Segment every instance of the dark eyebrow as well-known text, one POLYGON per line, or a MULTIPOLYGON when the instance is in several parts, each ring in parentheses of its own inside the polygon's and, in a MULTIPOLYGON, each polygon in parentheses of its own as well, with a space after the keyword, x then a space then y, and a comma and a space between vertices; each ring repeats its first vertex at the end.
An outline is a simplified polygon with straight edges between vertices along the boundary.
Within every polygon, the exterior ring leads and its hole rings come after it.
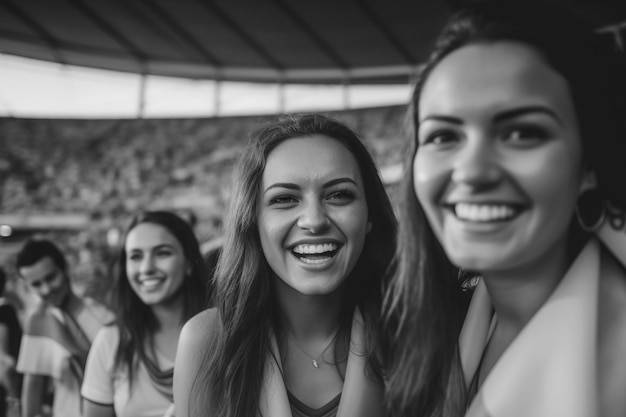
MULTIPOLYGON (((555 112, 549 108, 544 106, 527 106, 504 111, 497 114, 494 118, 494 122, 500 122, 509 119, 522 116, 531 113, 544 113, 556 120, 559 124, 563 124, 560 118, 555 112)), ((445 122, 453 124, 461 125, 463 124, 463 120, 459 118, 450 116, 433 114, 420 120, 420 124, 429 120, 445 122)))
POLYGON ((516 108, 498 113, 494 118, 494 122, 500 122, 504 120, 521 116, 531 113, 541 113, 546 114, 557 121, 559 124, 563 124, 560 118, 552 109, 544 106, 526 106, 524 107, 516 108))
MULTIPOLYGON (((301 188, 297 184, 291 183, 275 183, 265 188, 264 193, 274 188, 284 188, 294 190, 298 190, 301 188)), ((337 184, 348 182, 354 184, 356 187, 356 183, 353 179, 346 177, 334 179, 323 184, 323 187, 326 188, 333 186, 337 184)))
MULTIPOLYGON (((164 248, 168 248, 168 249, 173 247, 173 245, 168 243, 164 243, 153 247, 154 248, 150 248, 150 250, 156 250, 164 248)), ((143 252, 142 248, 129 248, 131 249, 126 252, 130 253, 134 253, 139 252, 139 253, 143 252)))
POLYGON ((284 188, 288 189, 297 190, 300 188, 298 185, 291 183, 275 183, 265 188, 264 193, 274 188, 284 188))
POLYGON ((57 271, 53 270, 55 271, 50 271, 50 272, 43 276, 42 280, 44 280, 46 281, 53 277, 57 274, 57 271))
POLYGON ((168 243, 164 243, 159 245, 158 245, 153 248, 153 250, 165 249, 169 249, 173 248, 173 245, 168 243))
POLYGON ((338 178, 330 181, 324 184, 324 188, 327 188, 341 183, 348 182, 354 184, 355 186, 357 185, 355 181, 353 179, 346 177, 342 177, 344 178, 338 178))
POLYGON ((419 121, 419 124, 422 124, 423 122, 431 120, 444 122, 461 125, 463 123, 462 119, 450 116, 441 115, 433 114, 435 115, 430 115, 424 118, 419 121))

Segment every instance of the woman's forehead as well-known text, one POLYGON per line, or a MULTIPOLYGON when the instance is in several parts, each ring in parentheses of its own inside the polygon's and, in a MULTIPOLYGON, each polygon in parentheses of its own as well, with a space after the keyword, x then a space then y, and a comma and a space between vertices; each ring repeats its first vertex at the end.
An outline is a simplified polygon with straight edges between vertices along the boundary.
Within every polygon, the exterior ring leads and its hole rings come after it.
POLYGON ((480 109, 485 112, 491 108, 499 109, 508 106, 537 104, 556 108, 560 113, 574 111, 567 81, 549 65, 537 50, 523 43, 508 41, 501 42, 470 44, 452 52, 436 65, 425 83, 418 102, 420 119, 431 113, 454 113, 480 109))

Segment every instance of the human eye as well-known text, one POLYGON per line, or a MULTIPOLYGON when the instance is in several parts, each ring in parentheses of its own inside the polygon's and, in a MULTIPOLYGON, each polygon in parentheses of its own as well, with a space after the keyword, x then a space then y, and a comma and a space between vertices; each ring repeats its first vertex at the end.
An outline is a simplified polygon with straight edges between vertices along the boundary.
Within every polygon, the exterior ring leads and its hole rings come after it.
POLYGON ((167 248, 163 248, 156 251, 156 255, 159 257, 167 257, 171 256, 173 252, 169 249, 167 248))
POLYGON ((505 130, 502 136, 503 140, 512 144, 519 145, 530 146, 539 142, 543 142, 550 137, 548 130, 540 126, 530 125, 516 125, 518 126, 513 126, 505 130))
POLYGON ((269 205, 272 206, 283 207, 287 207, 296 204, 298 200, 295 195, 287 194, 277 194, 279 195, 272 196, 269 200, 269 205))
POLYGON ((330 192, 326 198, 326 199, 330 201, 343 203, 344 202, 349 202, 355 200, 357 196, 353 190, 347 189, 341 189, 330 192))
POLYGON ((132 252, 128 254, 127 257, 128 260, 136 262, 141 260, 142 256, 140 252, 132 252))
POLYGON ((444 128, 440 129, 428 130, 420 134, 419 139, 419 144, 423 146, 424 145, 428 145, 442 147, 451 145, 457 142, 460 136, 455 131, 451 129, 444 128))

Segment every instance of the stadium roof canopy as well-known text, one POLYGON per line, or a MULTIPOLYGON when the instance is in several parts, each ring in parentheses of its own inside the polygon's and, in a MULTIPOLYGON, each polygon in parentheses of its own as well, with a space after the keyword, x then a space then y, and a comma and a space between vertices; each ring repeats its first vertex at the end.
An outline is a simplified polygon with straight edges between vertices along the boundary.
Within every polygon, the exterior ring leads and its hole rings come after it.
MULTIPOLYGON (((460 0, 184 0, 1 0, 0 5, 0 52, 60 63, 143 74, 234 81, 301 83, 406 83, 418 64, 422 61, 435 33, 449 13, 449 5, 460 0)), ((552 0, 590 18, 599 27, 618 25, 626 20, 625 0, 552 0)))

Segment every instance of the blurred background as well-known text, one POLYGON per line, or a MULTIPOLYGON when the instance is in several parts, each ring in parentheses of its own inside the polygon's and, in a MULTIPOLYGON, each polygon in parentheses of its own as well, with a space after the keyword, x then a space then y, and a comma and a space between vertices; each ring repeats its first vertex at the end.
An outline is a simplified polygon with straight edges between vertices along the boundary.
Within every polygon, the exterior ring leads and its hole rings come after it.
MULTIPOLYGON (((111 285, 110 267, 127 217, 139 209, 163 209, 175 211, 192 223, 207 255, 219 244, 222 216, 228 200, 230 169, 249 137, 275 115, 288 112, 317 111, 336 117, 357 130, 371 147, 391 196, 402 170, 401 161, 406 141, 405 112, 415 74, 442 23, 461 0, 261 0, 1 0, 0 5, 0 264, 11 276, 7 289, 27 299, 12 269, 12 257, 29 236, 49 237, 64 249, 70 263, 73 282, 78 291, 104 301, 111 285)), ((565 9, 587 18, 599 32, 622 50, 626 28, 626 4, 621 0, 551 0, 565 9)))

